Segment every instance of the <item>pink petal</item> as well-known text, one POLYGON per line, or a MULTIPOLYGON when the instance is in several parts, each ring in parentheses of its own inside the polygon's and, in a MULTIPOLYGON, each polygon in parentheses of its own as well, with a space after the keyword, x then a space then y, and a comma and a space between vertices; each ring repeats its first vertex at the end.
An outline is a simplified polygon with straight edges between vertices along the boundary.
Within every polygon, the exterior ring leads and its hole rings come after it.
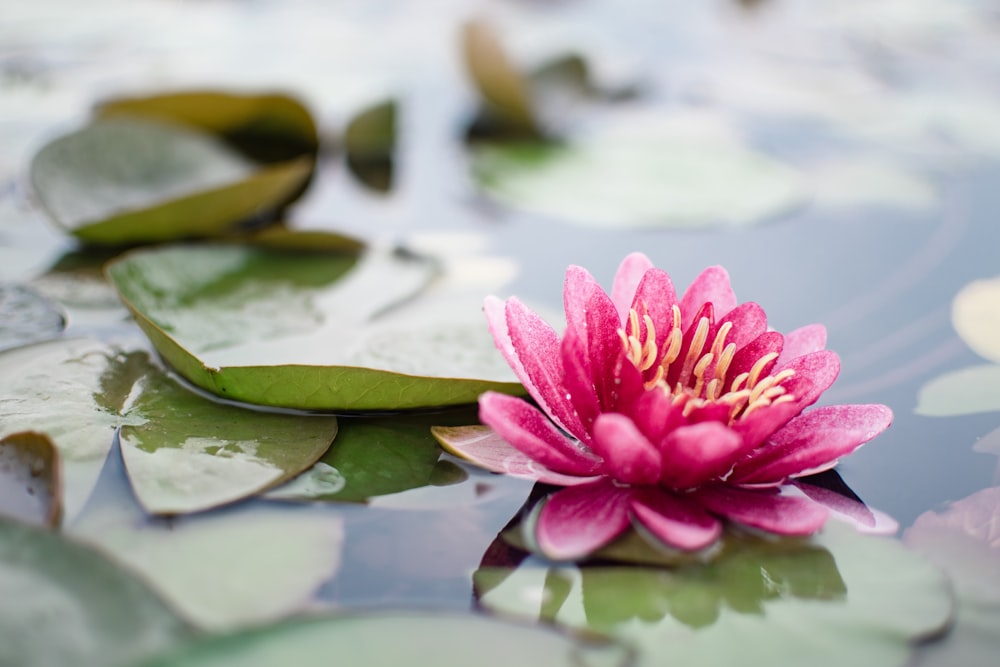
POLYGON ((601 411, 587 353, 587 344, 580 331, 568 328, 562 340, 560 352, 563 370, 563 383, 567 399, 572 405, 582 426, 583 432, 574 434, 583 442, 589 446, 591 442, 590 432, 597 417, 601 411))
POLYGON ((626 414, 651 443, 658 445, 676 428, 686 423, 682 407, 674 404, 671 397, 657 387, 645 392, 634 401, 627 409, 626 414))
MULTIPOLYGON (((668 273, 658 269, 650 269, 643 278, 637 288, 632 306, 641 314, 643 307, 653 323, 655 331, 655 344, 658 352, 657 363, 661 360, 662 354, 665 350, 664 345, 673 327, 673 307, 677 303, 674 287, 668 273)), ((642 322, 642 331, 645 335, 645 326, 642 322)))
MULTIPOLYGON (((579 266, 571 265, 566 270, 564 285, 563 297, 567 328, 581 332, 581 337, 586 330, 587 324, 587 305, 594 291, 604 291, 589 272, 579 266)), ((615 312, 617 321, 617 309, 615 312)))
POLYGON ((691 325, 687 327, 683 337, 679 355, 676 362, 671 365, 665 379, 668 386, 673 387, 679 382, 684 385, 688 385, 696 362, 707 350, 711 344, 710 340, 705 343, 701 354, 689 359, 691 349, 697 329, 697 325, 703 318, 707 319, 709 332, 714 326, 714 309, 711 303, 705 303, 698 310, 691 325))
POLYGON ((781 495, 773 490, 748 490, 719 484, 698 488, 690 495, 708 510, 738 523, 767 532, 784 535, 808 535, 820 530, 828 517, 828 509, 802 496, 781 495))
POLYGON ((794 486, 812 500, 823 505, 829 509, 831 513, 830 517, 850 524, 857 530, 866 534, 889 535, 895 534, 900 529, 897 521, 883 512, 871 509, 864 504, 834 491, 807 483, 797 482, 794 486))
POLYGON ((586 305, 586 317, 587 350, 593 382, 602 411, 614 411, 618 401, 619 390, 617 381, 620 364, 626 363, 623 345, 619 336, 618 315, 611 300, 603 290, 597 289, 591 295, 586 305))
POLYGON ((671 547, 687 551, 693 551, 705 548, 718 540, 722 531, 721 522, 703 510, 701 506, 681 496, 676 495, 655 487, 647 487, 636 490, 631 499, 630 509, 633 517, 645 528, 658 539, 671 547))
POLYGON ((828 350, 820 350, 793 359, 781 366, 775 366, 772 372, 776 374, 786 369, 791 369, 795 371, 795 375, 783 383, 787 391, 795 397, 795 404, 802 410, 816 401, 823 392, 833 384, 840 372, 840 361, 836 353, 828 350))
POLYGON ((727 337, 727 343, 735 343, 737 349, 742 348, 768 330, 766 313, 761 306, 753 302, 746 302, 737 306, 724 316, 719 319, 710 336, 710 340, 714 340, 716 333, 721 326, 727 322, 732 322, 732 328, 730 333, 727 337))
POLYGON ((619 266, 615 276, 611 293, 611 297, 620 316, 622 325, 628 320, 629 309, 633 306, 633 299, 641 280, 646 272, 653 268, 653 264, 645 254, 638 252, 634 252, 625 257, 619 266))
POLYGON ((433 426, 431 432, 445 450, 486 470, 555 485, 566 486, 582 484, 595 480, 597 476, 583 477, 563 475, 547 469, 512 446, 490 427, 478 425, 455 427, 433 426))
POLYGON ((495 392, 486 392, 479 397, 479 416, 481 421, 492 428, 510 444, 530 458, 555 472, 583 476, 593 475, 599 468, 601 460, 561 433, 543 413, 522 399, 495 392))
POLYGON ((875 405, 845 405, 821 407, 795 417, 770 437, 768 442, 738 463, 728 481, 735 484, 766 484, 780 482, 789 477, 814 474, 833 467, 841 457, 853 451, 886 429, 892 421, 892 412, 887 406, 875 405))
POLYGON ((632 492, 631 488, 617 486, 606 477, 588 484, 565 488, 551 495, 545 502, 539 514, 536 529, 536 540, 543 553, 550 558, 557 560, 570 560, 582 558, 604 546, 625 531, 629 524, 629 500, 632 492))
POLYGON ((505 314, 508 336, 518 362, 514 369, 522 383, 541 408, 563 429, 582 439, 584 430, 572 405, 566 397, 566 390, 563 384, 559 337, 551 326, 516 298, 510 298, 505 305, 505 314))
POLYGON ((689 489, 727 472, 741 449, 743 441, 739 435, 723 424, 716 422, 703 422, 678 428, 669 434, 665 440, 662 449, 663 460, 661 478, 661 483, 673 489, 689 489))
POLYGON ((695 314, 704 303, 712 303, 716 317, 724 316, 736 306, 737 301, 732 289, 728 273, 722 266, 713 266, 705 269, 702 273, 698 275, 687 289, 681 299, 682 325, 685 331, 696 320, 695 314))
POLYGON ((604 413, 596 420, 593 432, 593 451, 604 460, 603 472, 618 481, 629 484, 652 484, 659 480, 661 461, 661 455, 628 417, 615 413, 604 413))
POLYGON ((774 404, 755 409, 751 414, 741 417, 730 427, 743 438, 744 447, 741 455, 747 454, 752 450, 760 446, 774 433, 784 426, 801 412, 802 407, 795 401, 789 402, 774 404))
MULTIPOLYGON (((749 372, 756 362, 765 355, 782 351, 784 339, 781 333, 774 331, 769 331, 761 334, 748 343, 738 349, 729 367, 726 377, 727 389, 731 386, 733 380, 742 373, 749 372)), ((764 371, 774 367, 773 361, 764 371)))
POLYGON ((794 358, 825 349, 827 338, 826 328, 820 324, 811 324, 792 331, 785 334, 785 345, 777 362, 779 366, 786 364, 794 358))

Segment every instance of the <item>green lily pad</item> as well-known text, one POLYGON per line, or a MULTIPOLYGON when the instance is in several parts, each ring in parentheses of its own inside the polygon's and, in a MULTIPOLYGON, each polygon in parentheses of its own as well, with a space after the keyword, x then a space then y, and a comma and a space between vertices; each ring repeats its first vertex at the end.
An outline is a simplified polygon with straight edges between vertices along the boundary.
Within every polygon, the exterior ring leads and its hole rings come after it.
POLYGON ((751 225, 780 215, 805 202, 805 192, 801 177, 789 167, 744 146, 731 132, 688 117, 641 118, 637 120, 625 116, 613 125, 561 143, 529 142, 478 145, 471 149, 471 170, 476 183, 490 197, 514 209, 582 225, 621 228, 692 228, 751 225))
POLYGON ((130 573, 97 552, 53 533, 0 518, 0 664, 21 667, 50 667, 54 665, 72 665, 82 667, 123 667, 172 647, 190 635, 188 628, 147 586, 130 573))
POLYGON ((101 482, 80 518, 65 529, 75 537, 100 548, 104 553, 140 575, 181 616, 201 629, 221 631, 273 622, 305 609, 323 583, 332 578, 340 567, 344 530, 342 518, 324 508, 253 501, 206 513, 165 518, 148 516, 135 500, 121 461, 113 455, 102 473, 101 482))
POLYGON ((395 612, 321 617, 299 620, 267 628, 194 642, 171 654, 143 663, 143 667, 212 667, 235 666, 247 667, 292 664, 302 667, 325 666, 345 656, 353 667, 382 667, 388 665, 433 665, 437 667, 505 667, 515 664, 578 667, 624 667, 630 663, 631 652, 621 645, 592 638, 583 641, 548 629, 521 625, 477 615, 418 612, 395 612))
POLYGON ((952 322, 956 331, 965 343, 979 355, 993 362, 1000 363, 1000 344, 995 333, 1000 325, 1000 277, 990 279, 976 280, 962 288, 955 297, 952 306, 952 322))
POLYGON ((434 261, 408 253, 370 250, 359 257, 236 245, 199 245, 132 251, 108 266, 109 276, 156 349, 179 373, 198 386, 223 397, 262 405, 314 410, 360 411, 433 407, 474 402, 483 390, 521 391, 482 322, 481 296, 449 289, 434 261))
POLYGON ((120 427, 122 450, 137 497, 149 513, 175 513, 199 511, 254 495, 307 469, 323 454, 336 434, 336 418, 268 414, 220 404, 181 388, 152 363, 145 351, 126 351, 88 340, 59 340, 0 353, 0 372, 8 379, 0 392, 0 437, 20 431, 37 430, 51 437, 62 456, 66 519, 74 520, 91 493, 112 444, 115 430, 120 427))
POLYGON ((0 350, 54 337, 62 332, 65 327, 65 319, 62 313, 53 303, 33 290, 14 284, 0 284, 0 350))
POLYGON ((47 436, 34 432, 22 432, 11 434, 0 439, 0 514, 25 522, 55 527, 59 525, 62 511, 61 498, 61 466, 57 448, 47 436))
MULTIPOLYGON (((375 417, 342 418, 336 442, 312 469, 289 484, 268 494, 269 498, 288 500, 365 502, 373 498, 431 485, 453 484, 465 479, 464 471, 448 461, 440 460, 441 451, 430 431, 432 425, 441 423, 442 414, 375 417)), ((464 424, 470 417, 466 410, 459 415, 445 421, 464 424)))
POLYGON ((915 413, 926 416, 951 416, 1000 411, 1000 365, 992 364, 982 364, 945 373, 926 382, 919 390, 915 413))
POLYGON ((95 112, 101 118, 113 118, 123 116, 135 116, 187 125, 218 136, 245 155, 258 162, 280 162, 307 155, 315 156, 318 146, 318 134, 312 115, 301 102, 284 94, 272 93, 250 94, 205 90, 175 92, 143 97, 121 98, 107 101, 99 105, 95 112))
POLYGON ((56 222, 86 243, 113 245, 160 241, 190 237, 210 237, 227 233, 241 223, 278 209, 307 180, 312 168, 312 159, 302 158, 260 168, 208 135, 180 126, 142 120, 121 118, 97 122, 45 145, 35 156, 30 167, 31 182, 40 202, 56 222))
POLYGON ((951 619, 952 603, 948 581, 933 566, 892 539, 864 535, 833 521, 812 540, 729 539, 723 552, 708 562, 672 568, 560 566, 529 558, 516 569, 492 567, 486 562, 473 578, 480 603, 487 609, 524 618, 541 619, 565 627, 609 633, 640 648, 640 664, 718 665, 723 664, 800 665, 805 655, 812 666, 855 664, 904 665, 915 641, 941 632, 951 619))
POLYGON ((138 381, 126 414, 129 421, 120 430, 121 451, 134 492, 146 511, 156 514, 175 514, 201 511, 246 498, 287 481, 312 465, 326 452, 337 433, 337 418, 331 417, 269 414, 216 403, 185 389, 151 365, 138 381))
POLYGON ((914 523, 904 534, 903 539, 911 548, 923 554, 947 573, 954 585, 958 599, 956 625, 952 633, 941 642, 928 646, 918 664, 961 665, 965 667, 985 667, 993 665, 1000 650, 1000 638, 995 630, 1000 626, 1000 513, 1000 486, 982 490, 952 504, 943 512, 927 512, 919 516, 914 523))

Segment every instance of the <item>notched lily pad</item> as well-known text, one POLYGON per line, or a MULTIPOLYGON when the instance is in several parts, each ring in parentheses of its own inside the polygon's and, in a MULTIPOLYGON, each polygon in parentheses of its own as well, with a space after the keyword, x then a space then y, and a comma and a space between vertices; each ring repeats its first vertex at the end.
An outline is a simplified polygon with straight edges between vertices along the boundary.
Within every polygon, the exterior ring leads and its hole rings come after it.
POLYGON ((61 464, 58 451, 50 439, 43 434, 35 432, 20 432, 11 434, 0 439, 0 515, 11 517, 27 523, 38 524, 54 527, 59 525, 62 513, 61 490, 61 464))
POLYGON ((114 118, 122 116, 138 116, 192 126, 220 137, 230 145, 254 161, 268 163, 281 162, 304 156, 315 156, 318 148, 318 137, 316 125, 308 109, 297 99, 280 93, 248 94, 206 90, 194 90, 139 97, 113 99, 102 103, 95 109, 98 118, 114 118))
POLYGON ((120 245, 182 238, 218 236, 279 209, 301 186, 312 171, 312 158, 300 158, 262 167, 256 165, 208 135, 183 126, 125 117, 100 121, 50 142, 34 156, 30 169, 31 182, 39 200, 53 219, 84 242, 102 245, 120 245))
POLYGON ((22 667, 49 667, 53 665, 73 665, 83 667, 124 667, 173 647, 192 635, 187 626, 140 580, 96 551, 51 532, 0 517, 0 664, 22 667))
POLYGON ((953 605, 948 582, 933 566, 892 539, 863 535, 834 521, 812 540, 767 540, 752 537, 728 538, 723 552, 707 563, 690 563, 672 568, 584 566, 560 566, 530 558, 513 568, 485 561, 473 579, 480 605, 491 611, 544 621, 579 630, 596 630, 634 644, 647 663, 692 665, 743 664, 798 665, 806 655, 811 665, 830 666, 849 664, 905 665, 914 642, 942 632, 950 621, 953 605))
POLYGON ((16 284, 0 283, 0 350, 54 337, 65 329, 65 318, 60 309, 47 299, 33 290, 16 284))
POLYGON ((157 350, 185 378, 210 392, 231 399, 264 405, 311 410, 354 411, 418 408, 471 403, 486 389, 521 392, 481 321, 481 295, 450 293, 435 261, 403 251, 370 250, 360 255, 294 252, 257 246, 202 245, 132 251, 109 265, 108 274, 157 350))
POLYGON ((506 667, 512 664, 534 664, 551 666, 624 667, 632 663, 632 652, 621 644, 592 637, 584 640, 545 628, 522 625, 478 615, 417 612, 394 612, 320 617, 298 620, 279 625, 226 636, 208 638, 188 645, 175 652, 145 663, 141 667, 204 667, 238 665, 247 667, 292 664, 308 667, 327 665, 338 656, 349 656, 352 667, 381 667, 385 665, 434 665, 438 667, 506 667))

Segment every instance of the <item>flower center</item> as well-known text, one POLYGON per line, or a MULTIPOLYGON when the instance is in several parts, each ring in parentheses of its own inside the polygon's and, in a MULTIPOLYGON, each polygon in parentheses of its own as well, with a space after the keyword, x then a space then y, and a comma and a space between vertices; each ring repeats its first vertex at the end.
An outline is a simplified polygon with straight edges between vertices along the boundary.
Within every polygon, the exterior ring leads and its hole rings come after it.
POLYGON ((762 355, 747 370, 730 377, 730 367, 737 351, 736 344, 726 340, 733 327, 732 322, 723 322, 709 343, 711 324, 708 317, 701 316, 686 340, 681 327, 681 312, 676 304, 672 310, 672 326, 662 345, 658 347, 655 326, 643 305, 641 314, 634 308, 630 309, 627 329, 617 330, 627 357, 643 375, 646 390, 659 388, 672 397, 675 404, 683 404, 685 416, 696 408, 711 404, 729 405, 729 424, 761 408, 795 400, 782 384, 795 374, 791 368, 773 375, 769 374, 779 353, 773 352, 762 355))

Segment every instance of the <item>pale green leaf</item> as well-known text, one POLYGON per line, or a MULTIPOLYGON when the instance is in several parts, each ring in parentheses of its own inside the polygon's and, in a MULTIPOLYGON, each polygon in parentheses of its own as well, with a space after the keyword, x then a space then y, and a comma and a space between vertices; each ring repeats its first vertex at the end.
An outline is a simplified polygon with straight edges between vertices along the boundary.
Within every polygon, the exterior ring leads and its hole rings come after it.
POLYGON ((925 383, 920 389, 915 410, 917 414, 928 416, 954 416, 996 411, 1000 411, 1000 365, 989 364, 968 367, 945 373, 925 383))
POLYGON ((21 432, 8 435, 0 440, 0 515, 11 517, 27 523, 40 524, 55 527, 59 525, 62 512, 61 464, 58 451, 50 439, 43 434, 35 432, 21 432))

